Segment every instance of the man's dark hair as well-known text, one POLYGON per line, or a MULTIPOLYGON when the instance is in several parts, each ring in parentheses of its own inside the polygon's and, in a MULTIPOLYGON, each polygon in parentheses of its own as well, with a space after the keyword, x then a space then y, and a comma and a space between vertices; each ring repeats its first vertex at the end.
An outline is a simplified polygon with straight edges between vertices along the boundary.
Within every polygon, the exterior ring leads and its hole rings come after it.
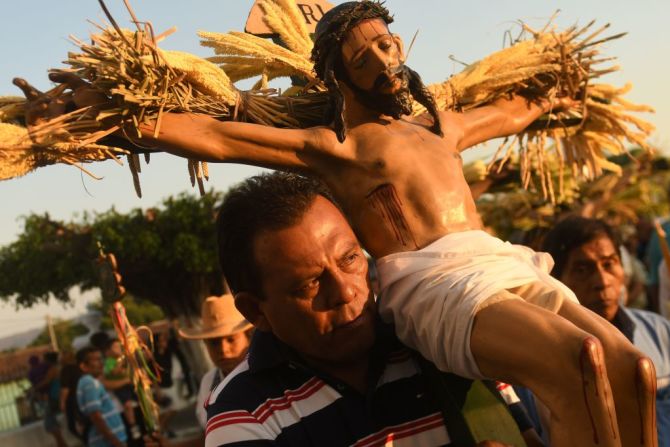
POLYGON ((275 172, 252 177, 232 188, 226 195, 220 208, 217 222, 219 257, 221 266, 231 291, 235 293, 242 291, 252 292, 261 297, 260 276, 254 257, 253 242, 260 232, 281 230, 297 224, 319 194, 335 203, 325 185, 317 180, 298 175, 281 172, 275 172))
POLYGON ((104 354, 111 348, 114 343, 119 341, 118 339, 109 337, 111 338, 108 338, 100 349, 100 351, 104 354))
POLYGON ((87 361, 87 359, 90 354, 96 352, 100 352, 100 349, 94 346, 87 346, 85 347, 80 349, 76 354, 76 359, 77 365, 88 362, 87 361))
MULTIPOLYGON (((388 25, 394 21, 382 2, 366 0, 342 3, 327 11, 317 24, 314 40, 315 40, 311 58, 314 62, 314 68, 317 75, 324 83, 327 88, 331 98, 331 107, 329 119, 333 121, 334 129, 340 142, 344 141, 346 134, 346 125, 344 119, 344 98, 340 88, 339 81, 347 82, 350 86, 355 87, 349 80, 342 62, 342 43, 349 31, 364 20, 373 19, 381 19, 388 25)), ((408 89, 414 99, 425 107, 433 118, 432 132, 442 136, 439 116, 434 98, 424 85, 419 75, 408 67, 404 65, 403 72, 408 81, 408 89)), ((411 112, 411 102, 397 111, 405 114, 411 112)), ((354 88, 359 96, 363 93, 354 88)), ((394 114, 394 118, 400 118, 394 114)))
POLYGON ((89 337, 89 341, 91 345, 95 347, 99 350, 104 350, 106 345, 109 341, 111 337, 104 331, 99 331, 94 333, 89 337))
POLYGON ((615 231, 606 223, 599 219, 594 219, 577 216, 569 216, 556 224, 546 235, 543 243, 542 250, 547 252, 553 257, 555 264, 551 274, 555 277, 560 279, 570 255, 573 250, 580 247, 585 244, 603 236, 611 240, 619 256, 620 256, 620 245, 619 238, 615 231))

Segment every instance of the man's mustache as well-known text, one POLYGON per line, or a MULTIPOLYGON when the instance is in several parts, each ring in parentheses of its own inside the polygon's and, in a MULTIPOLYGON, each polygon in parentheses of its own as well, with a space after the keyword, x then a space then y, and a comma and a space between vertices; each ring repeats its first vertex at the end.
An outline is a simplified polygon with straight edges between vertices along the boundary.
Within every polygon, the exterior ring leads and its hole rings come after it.
POLYGON ((373 90, 378 90, 382 88, 387 82, 390 83, 394 77, 400 76, 406 79, 406 70, 404 64, 400 64, 394 67, 389 67, 383 72, 378 76, 373 84, 373 90))

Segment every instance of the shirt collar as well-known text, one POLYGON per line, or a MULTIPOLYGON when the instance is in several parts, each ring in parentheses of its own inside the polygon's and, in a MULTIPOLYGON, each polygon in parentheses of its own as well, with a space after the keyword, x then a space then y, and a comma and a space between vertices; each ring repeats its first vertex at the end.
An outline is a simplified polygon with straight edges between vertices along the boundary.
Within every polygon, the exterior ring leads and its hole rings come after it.
POLYGON ((633 336, 635 329, 635 324, 624 308, 624 307, 620 305, 614 317, 611 322, 618 330, 624 334, 629 341, 633 342, 633 336))
MULTIPOLYGON (((311 370, 298 353, 280 340, 270 332, 255 330, 248 353, 249 372, 254 373, 268 369, 272 369, 284 365, 292 365, 311 370)), ((370 370, 373 375, 382 374, 389 353, 400 346, 398 341, 394 334, 393 327, 383 323, 377 318, 375 330, 376 334, 375 344, 370 352, 371 364, 370 370)))
POLYGON ((285 364, 300 360, 297 354, 285 344, 278 339, 270 332, 256 330, 253 335, 248 354, 249 371, 253 373, 268 369, 272 369, 285 364))

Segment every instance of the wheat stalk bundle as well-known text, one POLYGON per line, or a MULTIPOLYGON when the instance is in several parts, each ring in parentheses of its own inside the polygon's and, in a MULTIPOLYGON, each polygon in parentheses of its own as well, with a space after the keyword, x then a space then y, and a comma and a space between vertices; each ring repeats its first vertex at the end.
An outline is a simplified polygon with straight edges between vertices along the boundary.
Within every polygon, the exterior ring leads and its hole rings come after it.
POLYGON ((533 173, 539 178, 544 197, 555 201, 554 182, 549 169, 547 151, 551 150, 557 155, 560 172, 558 189, 562 190, 563 173, 566 167, 572 176, 594 179, 606 170, 620 173, 620 167, 607 161, 607 154, 626 153, 626 142, 652 151, 646 140, 654 129, 653 125, 631 114, 635 112, 654 112, 651 107, 632 104, 622 98, 631 88, 630 84, 620 89, 604 84, 591 84, 592 80, 617 70, 616 66, 595 68, 611 59, 600 56, 597 46, 605 42, 619 38, 624 34, 601 37, 608 24, 592 32, 592 22, 582 28, 572 27, 562 32, 550 31, 534 31, 524 24, 524 30, 532 36, 469 66, 462 72, 442 83, 429 86, 441 110, 465 110, 489 103, 511 93, 520 93, 532 100, 562 93, 582 100, 582 107, 548 115, 514 138, 505 140, 489 164, 489 169, 500 169, 516 149, 520 152, 521 182, 527 188, 533 173), (555 141, 550 150, 549 138, 555 141))
MULTIPOLYGON (((89 161, 81 150, 89 146, 92 153, 104 153, 108 159, 127 152, 101 145, 99 139, 122 130, 131 141, 139 132, 139 125, 155 121, 155 134, 159 132, 162 114, 166 112, 200 112, 225 120, 247 121, 271 126, 293 128, 327 124, 329 99, 319 79, 315 78, 309 58, 312 44, 300 21, 296 3, 286 0, 265 0, 260 4, 266 13, 266 22, 282 39, 286 47, 252 35, 238 32, 221 33, 199 32, 203 46, 212 48, 217 55, 206 60, 190 54, 159 50, 157 43, 163 36, 155 37, 150 24, 140 25, 129 7, 138 30, 121 30, 108 13, 112 27, 101 27, 90 43, 74 40, 81 51, 68 54, 67 71, 84 79, 111 98, 113 104, 97 115, 94 130, 86 133, 83 124, 91 122, 86 110, 76 110, 65 118, 46 123, 41 129, 42 138, 33 138, 32 152, 48 151, 54 135, 67 134, 72 152, 55 151, 49 162, 76 162, 89 161), (308 85, 291 96, 266 88, 269 80, 285 76, 301 77, 308 85), (254 89, 243 93, 233 85, 237 80, 260 77, 254 89)), ((584 27, 572 27, 562 32, 546 29, 535 31, 524 25, 526 38, 469 66, 462 72, 442 83, 429 86, 441 110, 467 110, 519 92, 532 100, 546 99, 561 93, 580 99, 580 107, 544 116, 522 133, 505 141, 488 166, 489 170, 499 169, 516 152, 520 154, 521 182, 527 188, 533 176, 538 179, 545 198, 556 200, 556 190, 562 191, 564 175, 593 178, 606 170, 617 171, 619 167, 607 161, 607 154, 625 152, 627 142, 651 150, 646 141, 654 126, 631 113, 651 111, 649 107, 631 104, 622 98, 631 86, 620 89, 605 84, 592 84, 593 80, 619 68, 612 66, 598 68, 610 59, 600 56, 597 46, 622 35, 601 37, 607 26, 592 31, 593 22, 584 27), (547 162, 554 155, 559 163, 558 186, 547 162)), ((22 157, 15 156, 26 144, 13 146, 0 137, 0 164, 9 165, 22 157)), ((0 100, 0 119, 6 123, 21 110, 22 102, 8 102, 6 106, 0 100)), ((205 167, 189 162, 188 173, 194 179, 201 179, 205 167)), ((139 157, 129 162, 138 194, 139 190, 139 157)), ((422 106, 415 104, 415 114, 423 113, 422 106)), ((25 167, 15 172, 26 173, 25 167)), ((11 174, 12 168, 2 170, 11 174)))

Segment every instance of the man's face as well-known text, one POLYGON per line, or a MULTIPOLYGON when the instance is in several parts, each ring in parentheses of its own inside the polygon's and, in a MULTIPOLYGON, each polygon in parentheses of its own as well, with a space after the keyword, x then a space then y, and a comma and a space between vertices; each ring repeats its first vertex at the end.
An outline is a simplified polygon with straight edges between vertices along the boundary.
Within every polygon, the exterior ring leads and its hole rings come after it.
POLYGON ((212 338, 204 340, 206 346, 211 360, 224 374, 228 374, 243 360, 249 346, 249 338, 244 331, 222 337, 212 338))
POLYGON ((403 79, 396 71, 402 67, 402 57, 400 43, 397 37, 391 35, 384 21, 380 19, 369 19, 361 22, 350 30, 342 44, 342 61, 348 76, 352 83, 361 90, 379 94, 396 94, 403 86, 403 79))
POLYGON ((95 377, 100 377, 103 372, 103 366, 102 353, 99 351, 93 351, 87 355, 85 360, 80 366, 82 371, 95 377))
POLYGON ((322 365, 341 365, 358 361, 366 357, 374 341, 374 302, 367 283, 367 260, 351 228, 339 210, 327 199, 318 195, 299 223, 286 229, 259 233, 254 242, 254 254, 262 282, 262 298, 258 305, 268 327, 277 337, 305 357, 322 365))
POLYGON ((570 253, 560 280, 574 292, 582 305, 593 311, 609 321, 613 319, 618 309, 619 303, 619 298, 624 286, 624 271, 617 250, 610 238, 604 235, 598 237, 575 249, 570 253))

